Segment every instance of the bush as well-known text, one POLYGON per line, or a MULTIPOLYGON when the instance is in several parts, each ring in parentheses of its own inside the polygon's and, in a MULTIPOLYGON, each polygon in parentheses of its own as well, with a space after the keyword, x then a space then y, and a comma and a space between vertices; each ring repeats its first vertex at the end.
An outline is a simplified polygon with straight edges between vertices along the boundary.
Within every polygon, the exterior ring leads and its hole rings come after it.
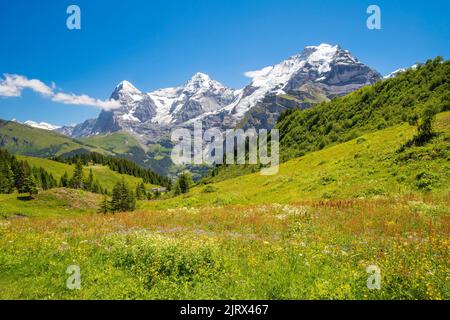
POLYGON ((419 190, 430 191, 432 190, 432 186, 436 181, 437 177, 434 175, 428 172, 420 172, 416 177, 415 185, 419 190))
POLYGON ((219 190, 218 189, 218 188, 211 185, 209 185, 205 187, 202 191, 204 193, 213 193, 219 190))

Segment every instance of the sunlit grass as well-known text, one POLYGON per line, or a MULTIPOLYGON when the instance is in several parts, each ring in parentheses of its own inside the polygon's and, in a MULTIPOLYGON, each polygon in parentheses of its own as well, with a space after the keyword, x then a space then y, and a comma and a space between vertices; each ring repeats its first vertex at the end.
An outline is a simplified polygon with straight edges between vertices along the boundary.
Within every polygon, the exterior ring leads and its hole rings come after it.
POLYGON ((42 218, 5 220, 0 223, 0 236, 2 240, 0 250, 0 298, 70 298, 189 299, 214 298, 271 299, 448 299, 448 266, 449 199, 430 196, 407 195, 402 197, 344 201, 310 201, 288 205, 279 204, 250 206, 187 208, 151 212, 143 211, 110 215, 89 215, 60 218, 42 218), (72 264, 80 265, 82 274, 82 289, 73 291, 66 289, 66 267, 72 264), (366 267, 370 265, 377 265, 382 271, 381 290, 369 290, 366 286, 367 276, 366 267))

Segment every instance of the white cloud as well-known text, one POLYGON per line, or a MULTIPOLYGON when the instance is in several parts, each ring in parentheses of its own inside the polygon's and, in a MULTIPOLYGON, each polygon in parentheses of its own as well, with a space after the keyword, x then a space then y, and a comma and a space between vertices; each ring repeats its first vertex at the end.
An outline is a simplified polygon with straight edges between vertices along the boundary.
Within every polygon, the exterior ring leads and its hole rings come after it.
POLYGON ((5 79, 0 81, 0 96, 13 97, 19 97, 24 89, 30 89, 45 96, 53 96, 53 90, 41 81, 36 79, 29 79, 24 76, 13 74, 4 74, 5 79))
POLYGON ((57 93, 52 97, 52 101, 57 102, 64 103, 62 104, 81 105, 91 106, 107 110, 114 109, 120 107, 120 103, 115 100, 105 100, 95 99, 83 94, 84 95, 79 95, 63 93, 57 93))
POLYGON ((96 99, 84 94, 80 95, 76 95, 71 93, 55 92, 57 88, 56 84, 52 81, 51 88, 41 81, 36 79, 29 79, 25 76, 13 74, 4 74, 4 79, 0 81, 0 97, 20 97, 24 89, 30 89, 41 94, 45 97, 51 98, 52 101, 71 105, 85 105, 107 110, 114 109, 120 107, 120 102, 113 100, 104 100, 96 99))
POLYGON ((248 71, 244 73, 245 76, 249 78, 255 78, 267 76, 273 69, 273 68, 271 65, 260 70, 252 71, 248 71))

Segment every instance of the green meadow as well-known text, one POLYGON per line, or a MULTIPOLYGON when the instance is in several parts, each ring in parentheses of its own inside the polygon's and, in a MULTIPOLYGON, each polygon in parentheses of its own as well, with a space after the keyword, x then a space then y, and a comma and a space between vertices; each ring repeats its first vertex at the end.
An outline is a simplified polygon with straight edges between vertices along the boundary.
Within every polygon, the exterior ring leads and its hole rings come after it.
MULTIPOLYGON (((363 135, 355 139, 327 147, 281 164, 277 176, 262 176, 257 172, 217 182, 196 185, 188 194, 166 199, 138 202, 138 211, 113 214, 97 214, 99 196, 83 191, 60 188, 42 192, 32 201, 24 201, 18 194, 0 195, 0 298, 5 299, 449 299, 449 194, 450 168, 449 161, 450 111, 439 114, 434 125, 435 137, 425 145, 400 149, 417 132, 415 127, 405 123, 363 135), (72 265, 79 265, 81 273, 81 289, 70 290, 66 284, 68 277, 67 268, 72 265), (369 266, 378 266, 381 277, 380 289, 370 290, 367 285, 369 266)), ((44 167, 56 176, 63 174, 70 166, 48 160, 27 158, 31 164, 44 167)), ((115 173, 99 166, 93 173, 106 184, 115 173)))

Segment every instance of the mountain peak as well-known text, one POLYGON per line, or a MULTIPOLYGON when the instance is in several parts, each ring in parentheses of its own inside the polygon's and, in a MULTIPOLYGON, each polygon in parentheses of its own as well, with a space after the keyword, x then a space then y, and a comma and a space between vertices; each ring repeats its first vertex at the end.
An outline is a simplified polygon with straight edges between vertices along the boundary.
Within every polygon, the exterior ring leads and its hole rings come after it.
POLYGON ((208 90, 221 90, 225 88, 221 83, 210 78, 210 76, 206 74, 201 72, 196 72, 191 78, 185 85, 184 87, 184 91, 195 93, 199 91, 208 90))
POLYGON ((207 74, 200 72, 198 72, 194 74, 191 78, 192 81, 208 81, 212 79, 207 74))
POLYGON ((200 72, 196 72, 186 84, 186 87, 192 86, 199 87, 209 86, 209 84, 213 81, 207 74, 200 72))
POLYGON ((50 131, 55 130, 60 128, 60 126, 53 125, 45 122, 37 122, 30 120, 28 120, 23 123, 25 124, 32 127, 41 129, 50 130, 50 131))
POLYGON ((127 80, 123 80, 116 86, 115 91, 125 91, 129 93, 142 93, 128 81, 127 80))

